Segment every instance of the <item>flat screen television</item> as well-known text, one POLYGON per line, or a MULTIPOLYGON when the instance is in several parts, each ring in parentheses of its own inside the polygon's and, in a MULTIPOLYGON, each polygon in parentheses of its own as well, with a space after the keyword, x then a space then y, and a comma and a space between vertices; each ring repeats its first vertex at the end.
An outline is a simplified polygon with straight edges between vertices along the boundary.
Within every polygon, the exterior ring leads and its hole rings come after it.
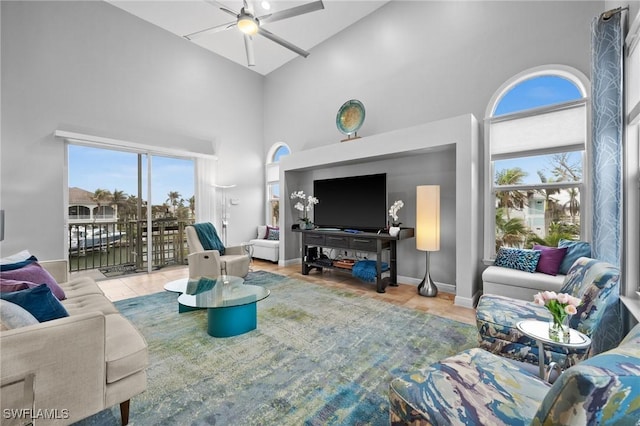
POLYGON ((354 229, 374 232, 387 227, 387 202, 386 173, 379 174, 345 177, 319 180, 315 180, 313 194, 320 202, 313 207, 313 222, 317 227, 324 228, 354 229))

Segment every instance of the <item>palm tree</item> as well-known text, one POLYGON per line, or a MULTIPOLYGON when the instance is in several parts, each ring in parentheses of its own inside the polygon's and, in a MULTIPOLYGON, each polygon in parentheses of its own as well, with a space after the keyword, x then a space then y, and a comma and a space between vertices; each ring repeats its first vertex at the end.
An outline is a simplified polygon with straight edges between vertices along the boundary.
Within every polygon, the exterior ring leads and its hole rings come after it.
MULTIPOLYGON (((105 205, 112 199, 112 195, 109 190, 97 188, 94 192, 92 199, 96 203, 98 207, 99 212, 101 205, 103 209, 102 214, 105 215, 104 209, 105 205)), ((95 221, 95 216, 94 219, 95 221)))
POLYGON ((115 189, 114 190, 112 194, 112 202, 115 207, 117 212, 120 212, 121 208, 122 207, 123 207, 125 203, 127 198, 127 194, 123 191, 122 191, 115 189))
POLYGON ((527 245, 537 244, 552 247, 557 247, 559 242, 561 239, 572 240, 578 236, 580 231, 576 225, 565 224, 558 222, 552 222, 549 228, 546 238, 543 239, 533 233, 528 237, 527 245))
MULTIPOLYGON (((527 197, 524 192, 515 190, 516 191, 498 191, 496 195, 498 202, 498 208, 503 208, 508 221, 510 218, 510 209, 521 209, 524 207, 527 197)), ((495 185, 498 187, 501 186, 508 186, 523 184, 523 179, 528 174, 518 167, 509 169, 503 169, 496 173, 495 185)))
POLYGON ((504 215, 504 208, 500 208, 496 209, 496 251, 502 246, 515 247, 521 246, 525 239, 528 233, 528 230, 522 219, 518 218, 508 219, 505 220, 504 215))
POLYGON ((195 196, 191 196, 188 201, 189 205, 189 209, 191 213, 191 217, 194 217, 195 215, 195 196))
POLYGON ((181 199, 181 196, 179 192, 175 191, 171 191, 168 193, 168 197, 166 201, 170 204, 168 205, 173 207, 173 211, 175 214, 176 210, 176 209, 179 204, 179 200, 181 199))
POLYGON ((570 188, 566 191, 568 191, 570 197, 569 202, 565 203, 564 208, 569 210, 569 212, 571 219, 571 223, 576 223, 576 217, 579 213, 580 207, 580 203, 578 199, 578 188, 570 188))

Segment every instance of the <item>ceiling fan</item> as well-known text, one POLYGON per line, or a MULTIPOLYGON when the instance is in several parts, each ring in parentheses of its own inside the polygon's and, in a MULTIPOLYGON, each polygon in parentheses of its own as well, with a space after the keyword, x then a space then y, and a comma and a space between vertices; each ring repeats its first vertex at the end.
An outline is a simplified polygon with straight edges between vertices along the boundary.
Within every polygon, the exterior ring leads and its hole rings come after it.
POLYGON ((290 18, 318 10, 324 9, 324 3, 320 0, 257 17, 247 3, 247 0, 243 0, 243 6, 239 13, 236 12, 215 0, 204 0, 208 3, 226 13, 234 16, 236 20, 223 24, 207 28, 184 36, 187 40, 193 40, 202 36, 230 29, 235 27, 243 33, 248 66, 254 66, 255 62, 252 36, 258 34, 306 58, 310 53, 276 35, 262 27, 263 23, 273 22, 290 18))

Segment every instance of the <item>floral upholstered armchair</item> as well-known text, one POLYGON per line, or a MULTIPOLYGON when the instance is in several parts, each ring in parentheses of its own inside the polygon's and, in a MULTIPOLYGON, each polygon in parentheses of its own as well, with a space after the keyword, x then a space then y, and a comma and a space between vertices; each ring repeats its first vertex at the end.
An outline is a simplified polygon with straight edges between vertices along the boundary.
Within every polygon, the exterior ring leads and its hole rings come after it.
MULTIPOLYGON (((620 335, 615 332, 610 332, 609 325, 603 320, 610 312, 617 311, 619 299, 619 281, 620 273, 617 268, 605 262, 585 257, 581 257, 574 262, 567 274, 560 292, 582 299, 582 303, 577 308, 577 313, 571 316, 568 326, 583 333, 592 339, 591 348, 569 350, 557 345, 545 345, 545 362, 561 364, 573 364, 585 358, 616 346, 622 337, 611 338, 620 335)), ((547 308, 531 301, 525 301, 497 295, 488 294, 481 296, 476 309, 476 320, 479 333, 480 347, 496 354, 520 361, 538 365, 538 349, 536 341, 526 336, 517 329, 517 323, 524 320, 552 321, 552 316, 547 308)), ((614 328, 619 324, 613 323, 614 328)))
POLYGON ((392 425, 610 425, 636 425, 640 416, 640 325, 636 325, 623 340, 618 347, 595 356, 568 369, 552 384, 507 359, 479 348, 470 349, 426 367, 394 379, 390 384, 390 420, 392 425))

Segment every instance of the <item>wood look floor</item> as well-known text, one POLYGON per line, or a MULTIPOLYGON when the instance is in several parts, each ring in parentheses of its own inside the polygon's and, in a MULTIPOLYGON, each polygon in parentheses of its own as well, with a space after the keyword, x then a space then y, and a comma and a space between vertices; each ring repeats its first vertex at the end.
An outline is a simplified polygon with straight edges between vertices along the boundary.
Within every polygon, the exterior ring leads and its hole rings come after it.
MULTIPOLYGON (((306 281, 316 284, 351 291, 365 297, 371 297, 386 302, 416 309, 469 324, 475 325, 475 309, 456 306, 452 303, 455 295, 441 292, 434 298, 423 297, 417 294, 416 286, 400 283, 398 287, 387 287, 386 293, 376 293, 375 284, 363 282, 344 273, 326 270, 321 273, 313 270, 307 277, 300 273, 300 265, 281 267, 268 261, 254 260, 252 270, 264 270, 306 281)), ((167 282, 188 277, 188 268, 184 266, 166 268, 149 274, 138 274, 109 279, 97 277, 98 284, 111 301, 115 301, 148 294, 164 291, 163 287, 167 282)))

